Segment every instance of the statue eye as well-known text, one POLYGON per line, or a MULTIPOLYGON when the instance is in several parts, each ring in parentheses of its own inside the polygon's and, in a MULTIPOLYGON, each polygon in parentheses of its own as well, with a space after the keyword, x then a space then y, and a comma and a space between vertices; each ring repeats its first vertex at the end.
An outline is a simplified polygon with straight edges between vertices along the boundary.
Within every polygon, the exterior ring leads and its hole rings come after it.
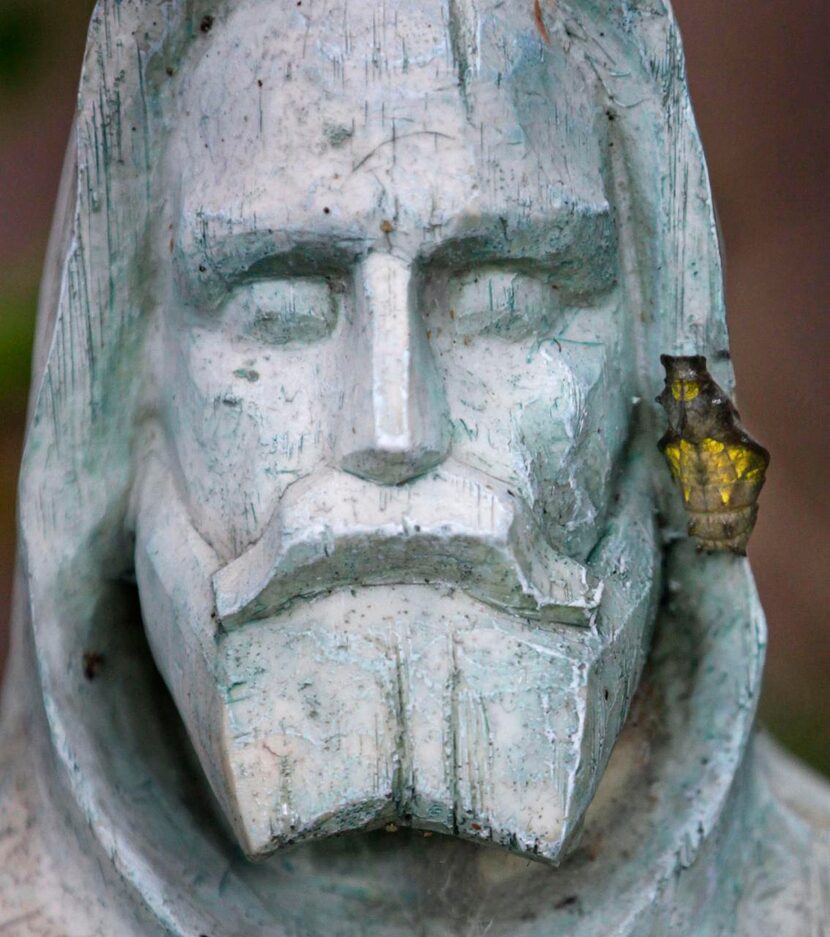
POLYGON ((555 285, 539 278, 512 271, 479 269, 462 275, 451 282, 448 293, 450 316, 458 333, 464 336, 483 334, 517 340, 549 330, 560 316, 560 302, 555 285))
POLYGON ((324 339, 333 331, 337 316, 334 291, 327 279, 320 277, 305 277, 257 281, 237 288, 225 312, 226 320, 240 335, 258 342, 278 345, 294 342, 310 343, 324 339))

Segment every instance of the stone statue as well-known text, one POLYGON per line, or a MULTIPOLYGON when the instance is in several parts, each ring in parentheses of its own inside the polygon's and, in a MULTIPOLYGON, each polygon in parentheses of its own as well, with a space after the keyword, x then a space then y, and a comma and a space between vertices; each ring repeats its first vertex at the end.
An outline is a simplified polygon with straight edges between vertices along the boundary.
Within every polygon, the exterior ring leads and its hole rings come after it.
POLYGON ((18 935, 199 935, 612 937, 819 935, 827 928, 830 802, 826 787, 752 733, 764 648, 764 620, 744 558, 696 552, 657 442, 663 431, 660 355, 706 356, 714 387, 732 388, 715 220, 675 24, 664 0, 100 0, 91 25, 77 112, 41 298, 30 422, 20 488, 20 555, 13 648, 3 703, 0 932, 18 935))

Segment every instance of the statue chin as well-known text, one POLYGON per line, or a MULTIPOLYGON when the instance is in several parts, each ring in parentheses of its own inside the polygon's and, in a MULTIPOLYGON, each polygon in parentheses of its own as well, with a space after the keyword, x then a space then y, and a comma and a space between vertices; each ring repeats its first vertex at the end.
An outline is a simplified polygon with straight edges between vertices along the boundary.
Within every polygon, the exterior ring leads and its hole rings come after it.
POLYGON ((591 573, 603 582, 602 603, 591 627, 541 622, 494 608, 456 586, 422 583, 346 587, 290 605, 278 614, 226 630, 218 625, 211 582, 222 563, 194 526, 162 460, 151 457, 138 490, 136 570, 146 631, 158 666, 178 706, 209 781, 246 854, 259 858, 287 845, 394 823, 497 845, 556 865, 574 840, 624 720, 644 660, 659 587, 657 538, 640 501, 648 495, 635 463, 622 480, 620 506, 591 560, 591 573))

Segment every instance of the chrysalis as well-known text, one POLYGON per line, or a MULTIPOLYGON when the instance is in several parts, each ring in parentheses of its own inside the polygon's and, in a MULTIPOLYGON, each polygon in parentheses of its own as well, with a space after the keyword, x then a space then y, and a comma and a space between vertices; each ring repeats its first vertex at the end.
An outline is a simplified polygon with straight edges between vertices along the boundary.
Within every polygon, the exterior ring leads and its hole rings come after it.
POLYGON ((661 361, 666 370, 665 388, 657 399, 668 415, 669 428, 658 444, 682 493, 689 521, 688 531, 698 542, 700 550, 729 551, 744 556, 758 513, 757 499, 764 482, 770 454, 747 433, 741 424, 737 410, 722 389, 714 382, 706 367, 706 358, 702 356, 674 357, 663 354, 661 361))

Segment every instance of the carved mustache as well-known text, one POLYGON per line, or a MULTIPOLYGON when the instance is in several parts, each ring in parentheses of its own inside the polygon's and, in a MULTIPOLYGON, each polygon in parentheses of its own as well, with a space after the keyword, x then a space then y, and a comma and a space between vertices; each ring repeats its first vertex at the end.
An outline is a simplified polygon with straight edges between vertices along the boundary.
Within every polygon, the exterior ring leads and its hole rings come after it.
POLYGON ((457 587, 493 607, 537 621, 587 626, 592 623, 601 600, 602 584, 581 563, 558 553, 545 541, 525 502, 503 483, 450 460, 426 476, 404 486, 381 487, 330 468, 297 481, 286 492, 259 541, 212 577, 216 612, 226 630, 279 614, 297 599, 317 596, 343 587, 430 583, 457 587))

